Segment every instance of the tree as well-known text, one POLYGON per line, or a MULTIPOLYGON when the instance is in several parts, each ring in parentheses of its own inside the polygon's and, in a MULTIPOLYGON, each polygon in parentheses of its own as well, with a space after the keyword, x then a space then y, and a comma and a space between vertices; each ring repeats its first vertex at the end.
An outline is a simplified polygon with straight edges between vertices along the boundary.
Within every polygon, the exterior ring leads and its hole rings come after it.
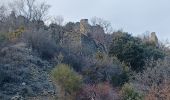
POLYGON ((5 19, 7 15, 7 8, 3 5, 1 6, 0 7, 0 22, 4 22, 5 19))
POLYGON ((39 21, 43 20, 44 21, 48 20, 48 16, 46 15, 48 15, 48 11, 50 7, 50 5, 49 5, 44 2, 41 3, 34 8, 35 9, 34 13, 33 20, 39 21))
POLYGON ((96 17, 92 17, 94 18, 91 18, 91 22, 93 26, 100 25, 102 28, 103 26, 104 31, 107 33, 111 33, 112 31, 112 27, 110 22, 101 18, 96 17))
POLYGON ((53 18, 52 21, 53 24, 58 24, 56 25, 62 26, 64 21, 64 20, 63 16, 57 16, 53 18))
POLYGON ((135 74, 131 81, 134 87, 145 94, 145 100, 168 100, 170 97, 170 72, 170 64, 169 59, 168 57, 163 60, 159 60, 155 62, 150 62, 146 65, 147 67, 147 69, 142 72, 135 74))
POLYGON ((74 31, 75 23, 71 22, 68 22, 64 27, 65 30, 70 32, 74 31))
POLYGON ((21 15, 25 17, 30 20, 39 20, 37 21, 41 20, 45 20, 47 18, 47 14, 50 7, 51 6, 45 3, 46 2, 37 3, 36 0, 15 0, 15 1, 9 4, 11 10, 15 12, 17 15, 21 15))
POLYGON ((132 81, 135 81, 140 84, 142 85, 140 86, 148 87, 149 90, 152 86, 157 85, 159 86, 160 85, 164 83, 164 81, 170 82, 170 72, 169 74, 170 68, 170 63, 168 58, 163 59, 165 60, 159 60, 155 62, 150 62, 146 65, 147 67, 147 69, 142 72, 138 73, 134 75, 134 80, 132 81))
POLYGON ((138 38, 134 37, 127 33, 125 32, 119 31, 117 32, 116 32, 114 37, 113 40, 112 45, 111 43, 109 54, 116 57, 122 62, 123 62, 128 66, 130 66, 132 70, 138 71, 142 71, 144 69, 145 61, 149 59, 157 60, 164 57, 164 53, 159 49, 155 47, 146 45, 147 44, 142 43, 142 41, 138 38))

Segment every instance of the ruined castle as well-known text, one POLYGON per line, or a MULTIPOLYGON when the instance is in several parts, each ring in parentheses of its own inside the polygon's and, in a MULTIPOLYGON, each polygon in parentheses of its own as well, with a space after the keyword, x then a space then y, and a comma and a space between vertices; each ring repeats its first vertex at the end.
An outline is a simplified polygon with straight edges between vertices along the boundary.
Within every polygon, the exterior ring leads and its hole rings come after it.
MULTIPOLYGON (((102 44, 101 40, 104 40, 99 37, 103 36, 104 38, 104 31, 102 27, 98 26, 92 26, 88 23, 88 19, 81 19, 80 22, 75 23, 73 27, 73 31, 68 31, 64 33, 64 43, 68 44, 70 44, 66 47, 73 48, 71 47, 76 48, 78 49, 74 51, 82 51, 87 52, 89 53, 83 53, 86 54, 93 54, 99 50, 104 51, 105 48, 104 47, 102 44)), ((65 44, 62 46, 66 46, 65 44)))
POLYGON ((157 46, 159 45, 158 40, 158 39, 155 32, 152 32, 150 38, 149 37, 149 42, 154 45, 157 46))
POLYGON ((153 32, 151 33, 150 42, 152 42, 158 44, 158 39, 155 32, 153 32))
POLYGON ((88 22, 88 19, 81 19, 80 22, 80 33, 86 35, 87 37, 89 32, 90 34, 90 26, 88 22))

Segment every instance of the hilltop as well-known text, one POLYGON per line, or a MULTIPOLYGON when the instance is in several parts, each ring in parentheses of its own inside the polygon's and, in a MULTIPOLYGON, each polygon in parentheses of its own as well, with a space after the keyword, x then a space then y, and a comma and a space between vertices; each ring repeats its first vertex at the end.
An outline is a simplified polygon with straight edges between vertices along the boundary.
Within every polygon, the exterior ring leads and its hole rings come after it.
POLYGON ((8 12, 9 14, 6 13, 5 6, 0 7, 0 99, 5 100, 73 100, 158 100, 156 99, 167 100, 169 97, 170 76, 169 78, 170 65, 169 61, 170 55, 170 50, 160 41, 155 32, 153 32, 148 35, 143 34, 137 37, 123 31, 124 30, 111 31, 111 26, 109 22, 101 18, 95 17, 89 21, 89 19, 82 19, 78 22, 69 22, 65 24, 62 24, 63 19, 60 17, 48 25, 45 24, 45 20, 47 16, 49 5, 45 3, 36 4, 34 0, 29 1, 14 2, 15 8, 8 12), (23 6, 15 5, 22 2, 23 6))

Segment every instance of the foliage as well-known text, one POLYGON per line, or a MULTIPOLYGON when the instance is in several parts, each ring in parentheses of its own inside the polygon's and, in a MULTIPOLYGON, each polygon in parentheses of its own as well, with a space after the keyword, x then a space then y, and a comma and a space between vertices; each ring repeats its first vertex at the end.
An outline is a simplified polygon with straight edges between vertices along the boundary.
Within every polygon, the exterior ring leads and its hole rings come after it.
POLYGON ((152 87, 146 95, 145 98, 145 100, 169 100, 170 98, 170 82, 167 82, 165 81, 159 85, 155 86, 152 86, 152 87))
POLYGON ((6 40, 7 40, 7 39, 4 33, 0 33, 0 44, 6 40))
POLYGON ((32 47, 33 50, 38 52, 42 58, 50 59, 51 58, 55 55, 53 54, 60 48, 56 48, 58 47, 55 41, 51 38, 50 34, 48 34, 48 32, 44 30, 31 30, 33 31, 29 31, 25 32, 24 36, 24 40, 28 43, 30 47, 32 47))
POLYGON ((7 36, 8 40, 12 41, 17 39, 21 37, 22 33, 25 31, 24 27, 19 27, 18 29, 12 32, 7 33, 7 36))
MULTIPOLYGON (((111 82, 113 86, 121 86, 125 84, 127 82, 128 82, 133 72, 129 69, 129 67, 124 64, 121 64, 122 69, 122 73, 121 73, 117 75, 112 76, 112 78, 111 82)), ((116 57, 115 60, 117 59, 116 57)))
POLYGON ((160 60, 156 62, 151 62, 148 64, 147 65, 147 69, 140 73, 134 75, 134 79, 133 77, 131 81, 132 82, 136 89, 137 89, 147 94, 149 90, 150 91, 154 88, 152 87, 156 88, 154 87, 158 88, 163 86, 160 85, 164 85, 166 82, 170 82, 170 64, 168 56, 167 58, 163 59, 165 60, 160 60))
POLYGON ((56 66, 57 67, 53 69, 51 73, 52 76, 55 82, 57 82, 57 84, 59 84, 66 93, 71 93, 77 91, 81 86, 81 84, 82 80, 80 75, 79 75, 71 69, 69 65, 64 64, 60 64, 56 66))
POLYGON ((68 31, 73 31, 74 29, 75 23, 71 22, 68 22, 64 27, 65 30, 68 31))
POLYGON ((111 58, 105 54, 100 52, 98 52, 95 56, 95 57, 88 58, 84 59, 84 64, 82 65, 86 65, 83 68, 83 74, 86 82, 89 83, 97 83, 106 81, 111 82, 113 76, 121 74, 122 70, 122 66, 120 62, 115 60, 112 59, 114 58, 111 58))
MULTIPOLYGON (((119 99, 119 91, 111 86, 122 87, 123 85, 121 93, 124 100, 141 100, 144 98, 140 93, 144 94, 146 100, 169 99, 170 92, 170 67, 169 58, 162 60, 158 60, 164 58, 164 50, 150 43, 149 36, 142 40, 125 32, 119 31, 112 34, 104 34, 107 33, 111 33, 112 29, 109 22, 100 18, 94 17, 92 21, 93 26, 89 25, 90 33, 86 36, 80 34, 80 22, 74 23, 70 22, 63 26, 62 25, 63 20, 61 17, 57 19, 53 23, 48 26, 44 22, 47 18, 49 5, 40 2, 37 6, 36 0, 21 0, 23 1, 16 0, 15 5, 10 7, 15 8, 9 17, 7 14, 8 12, 2 7, 0 7, 0 47, 4 47, 0 51, 0 90, 5 94, 10 94, 26 92, 25 85, 36 91, 37 93, 42 90, 44 93, 52 86, 48 79, 47 70, 54 65, 59 64, 52 70, 51 74, 55 84, 60 86, 61 92, 64 96, 69 95, 66 100, 74 99, 81 100, 89 100, 93 99, 98 100, 112 100, 119 99), (39 54, 42 57, 49 61, 44 61, 40 58, 36 56, 35 52, 39 54), (130 81, 132 72, 130 71, 136 71, 136 72, 130 81), (106 53, 110 45, 109 55, 106 53), (133 84, 124 84, 132 81, 133 84), (40 85, 38 81, 43 82, 40 85), (82 78, 79 74, 83 74, 82 78), (146 38, 148 41, 143 41, 146 38), (15 40, 21 40, 19 41, 13 41, 15 40), (29 47, 25 44, 29 44, 29 47)), ((169 52, 168 47, 165 52, 169 52)), ((0 97, 1 99, 1 92, 0 97)))
POLYGON ((144 69, 145 61, 152 58, 155 60, 159 59, 164 57, 164 53, 160 50, 155 47, 151 46, 148 46, 143 43, 142 42, 139 38, 133 37, 129 34, 121 31, 117 31, 119 32, 116 32, 111 45, 109 54, 112 56, 116 56, 120 61, 125 63, 126 65, 131 66, 131 69, 136 71, 140 71, 144 69))
POLYGON ((122 88, 121 93, 122 91, 122 96, 123 100, 143 100, 143 96, 134 89, 131 84, 125 84, 122 88))
POLYGON ((70 49, 67 48, 66 48, 62 49, 62 50, 64 58, 63 56, 63 62, 69 65, 77 72, 81 72, 82 70, 83 65, 84 67, 83 63, 84 59, 83 61, 83 56, 82 56, 79 54, 74 53, 68 50, 70 49))
POLYGON ((19 28, 13 31, 5 33, 1 33, 0 31, 0 44, 6 42, 10 42, 8 41, 12 42, 21 38, 22 34, 24 31, 25 30, 24 27, 19 27, 19 28))
POLYGON ((63 27, 57 24, 50 24, 49 26, 52 37, 56 42, 57 44, 62 42, 63 37, 64 33, 64 31, 63 27))
POLYGON ((114 100, 115 98, 119 98, 115 96, 111 86, 109 83, 105 82, 106 83, 94 84, 92 85, 88 84, 84 85, 80 91, 77 96, 77 100, 94 100, 92 99, 99 100, 114 100))

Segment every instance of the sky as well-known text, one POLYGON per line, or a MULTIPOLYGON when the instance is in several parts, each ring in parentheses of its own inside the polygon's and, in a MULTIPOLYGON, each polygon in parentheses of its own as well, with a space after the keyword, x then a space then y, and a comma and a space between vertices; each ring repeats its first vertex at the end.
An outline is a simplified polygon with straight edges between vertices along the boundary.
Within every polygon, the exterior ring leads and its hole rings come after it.
MULTIPOLYGON (((98 17, 102 18, 111 22, 114 30, 122 29, 127 32, 131 33, 134 35, 141 34, 147 31, 153 32, 157 32, 156 33, 160 39, 160 40, 164 40, 169 39, 170 41, 170 0, 46 0, 47 3, 51 5, 50 14, 50 15, 55 16, 59 15, 63 16, 66 22, 71 21, 75 22, 80 20, 81 19, 85 18, 89 19, 95 16, 98 17)), ((37 0, 40 1, 42 0, 37 0)))

